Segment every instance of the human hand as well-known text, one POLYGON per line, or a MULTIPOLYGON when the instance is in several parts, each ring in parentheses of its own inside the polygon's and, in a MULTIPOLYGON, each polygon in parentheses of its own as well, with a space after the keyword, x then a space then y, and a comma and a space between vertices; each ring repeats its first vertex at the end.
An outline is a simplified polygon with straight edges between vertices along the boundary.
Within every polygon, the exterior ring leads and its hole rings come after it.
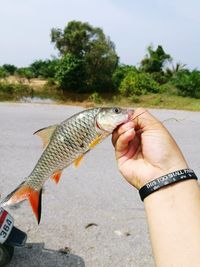
POLYGON ((112 137, 112 141, 115 148, 115 152, 119 170, 129 183, 138 189, 154 179, 171 172, 178 170, 183 169, 188 167, 183 155, 175 141, 163 124, 154 117, 147 111, 143 109, 136 109, 133 115, 134 119, 121 126, 114 131, 112 137))

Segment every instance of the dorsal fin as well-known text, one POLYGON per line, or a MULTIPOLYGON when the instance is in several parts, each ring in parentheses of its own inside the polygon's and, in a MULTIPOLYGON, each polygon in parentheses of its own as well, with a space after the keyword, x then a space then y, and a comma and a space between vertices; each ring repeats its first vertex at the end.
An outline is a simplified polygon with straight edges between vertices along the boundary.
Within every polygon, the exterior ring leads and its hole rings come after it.
POLYGON ((35 134, 41 138, 43 142, 43 147, 46 147, 48 145, 52 135, 57 127, 57 125, 53 125, 45 128, 43 128, 39 130, 34 133, 35 134))

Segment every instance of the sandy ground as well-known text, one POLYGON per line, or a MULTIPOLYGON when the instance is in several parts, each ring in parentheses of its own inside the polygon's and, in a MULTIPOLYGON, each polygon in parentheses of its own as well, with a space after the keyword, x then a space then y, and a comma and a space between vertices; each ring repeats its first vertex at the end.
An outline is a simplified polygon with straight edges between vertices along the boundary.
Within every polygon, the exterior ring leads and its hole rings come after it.
MULTIPOLYGON (((114 158, 114 152, 109 138, 87 155, 79 168, 70 167, 64 171, 60 182, 57 186, 51 181, 46 182, 43 197, 43 208, 41 224, 38 226, 27 201, 17 208, 8 209, 14 217, 16 226, 28 233, 27 247, 16 249, 10 267, 85 267, 154 267, 143 203, 139 199, 138 192, 125 182, 119 173, 114 158), (59 252, 63 249, 67 254, 59 252)), ((59 105, 17 104, 2 103, 0 107, 0 173, 1 185, 0 192, 3 197, 13 189, 30 173, 42 152, 41 141, 31 133, 43 127, 60 122, 81 109, 80 107, 75 107, 59 105)), ((172 133, 185 154, 190 166, 200 176, 200 161, 199 157, 200 145, 199 139, 200 133, 200 113, 168 110, 153 110, 152 112, 163 121, 168 119, 165 123, 172 133)))

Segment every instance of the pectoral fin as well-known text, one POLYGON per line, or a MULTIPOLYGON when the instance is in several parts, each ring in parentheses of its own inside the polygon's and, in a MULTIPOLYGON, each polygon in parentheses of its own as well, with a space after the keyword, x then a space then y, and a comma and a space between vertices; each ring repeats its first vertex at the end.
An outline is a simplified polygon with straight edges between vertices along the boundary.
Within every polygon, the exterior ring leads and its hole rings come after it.
POLYGON ((102 141, 103 137, 101 134, 100 136, 99 136, 95 139, 89 144, 89 148, 92 149, 93 148, 102 141))
POLYGON ((43 128, 35 132, 34 134, 38 135, 42 140, 43 142, 43 147, 46 147, 49 143, 52 136, 52 135, 57 127, 57 125, 53 125, 45 128, 43 128))
POLYGON ((84 156, 82 153, 74 162, 74 166, 77 167, 79 167, 82 160, 84 156))

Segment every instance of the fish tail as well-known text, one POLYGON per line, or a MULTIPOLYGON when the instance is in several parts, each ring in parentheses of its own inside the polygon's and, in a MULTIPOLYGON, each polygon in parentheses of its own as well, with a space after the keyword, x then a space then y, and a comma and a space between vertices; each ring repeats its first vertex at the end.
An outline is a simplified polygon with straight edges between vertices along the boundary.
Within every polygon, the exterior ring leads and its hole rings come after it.
POLYGON ((13 191, 9 194, 0 202, 0 206, 4 206, 11 205, 18 203, 24 200, 28 199, 34 213, 38 222, 38 224, 40 223, 42 206, 41 207, 42 193, 42 187, 40 191, 35 190, 31 187, 26 184, 24 180, 14 191, 13 191))

